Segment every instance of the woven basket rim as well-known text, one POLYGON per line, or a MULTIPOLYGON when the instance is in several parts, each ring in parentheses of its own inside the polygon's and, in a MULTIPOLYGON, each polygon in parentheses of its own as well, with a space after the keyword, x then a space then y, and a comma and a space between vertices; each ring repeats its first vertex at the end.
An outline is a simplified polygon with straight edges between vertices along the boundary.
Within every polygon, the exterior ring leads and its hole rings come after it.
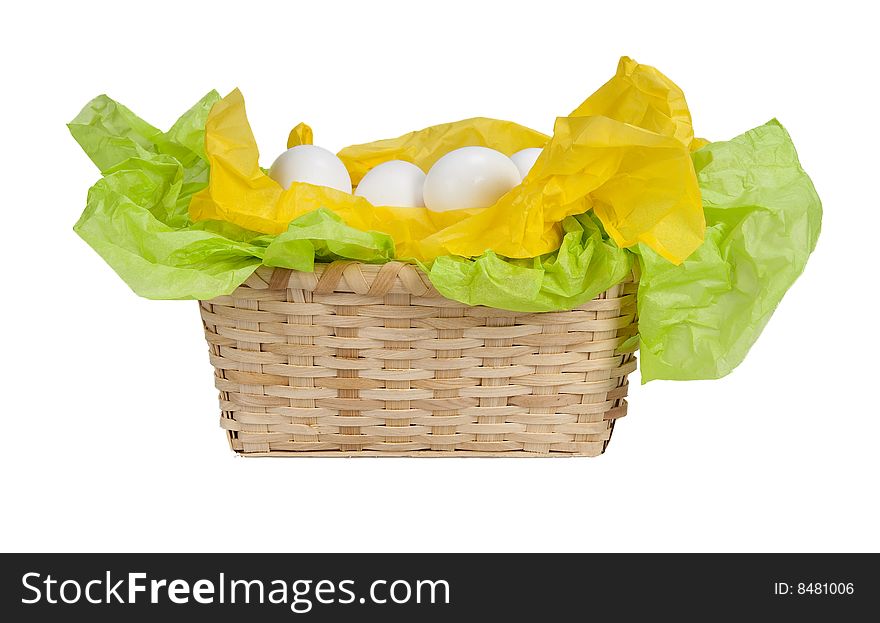
POLYGON ((380 264, 372 264, 351 260, 337 260, 329 263, 315 262, 313 273, 283 268, 260 266, 242 285, 257 290, 271 290, 298 289, 321 294, 338 293, 351 293, 369 296, 383 296, 390 293, 403 293, 420 297, 442 297, 422 270, 414 265, 395 260, 380 264))

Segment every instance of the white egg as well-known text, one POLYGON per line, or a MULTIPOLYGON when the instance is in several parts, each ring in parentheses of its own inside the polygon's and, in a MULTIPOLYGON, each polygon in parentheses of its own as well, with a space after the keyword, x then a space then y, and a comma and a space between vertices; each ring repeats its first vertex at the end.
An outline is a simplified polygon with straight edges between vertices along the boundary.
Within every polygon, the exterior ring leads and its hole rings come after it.
POLYGON ((517 167, 522 178, 525 178, 529 171, 530 171, 543 150, 540 148, 526 148, 513 154, 510 158, 517 167))
POLYGON ((341 160, 333 153, 323 148, 312 145, 299 145, 291 148, 283 153, 275 160, 270 169, 268 175, 286 189, 290 187, 292 182, 302 182, 336 189, 350 194, 352 189, 350 175, 341 160))
POLYGON ((426 175, 419 167, 412 163, 400 160, 392 160, 380 164, 373 168, 364 176, 356 188, 355 195, 363 197, 376 206, 413 207, 424 207, 423 188, 426 175))
POLYGON ((446 154, 433 164, 426 177, 423 191, 424 201, 427 208, 434 211, 444 211, 468 208, 483 208, 491 206, 502 196, 521 182, 521 175, 512 160, 500 152, 486 147, 471 146, 457 149, 446 154))

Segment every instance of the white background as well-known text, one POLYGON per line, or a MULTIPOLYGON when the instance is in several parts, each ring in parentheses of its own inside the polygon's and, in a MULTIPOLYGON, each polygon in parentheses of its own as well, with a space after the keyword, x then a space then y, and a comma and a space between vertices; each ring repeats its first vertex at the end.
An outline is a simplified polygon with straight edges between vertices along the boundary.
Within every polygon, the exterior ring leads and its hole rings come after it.
POLYGON ((878 108, 876 23, 855 3, 836 2, 821 11, 803 3, 663 3, 512 2, 354 3, 169 2, 12 3, 4 9, 0 47, 3 66, 2 111, 2 418, 0 422, 0 550, 90 550, 639 551, 878 551, 877 485, 880 426, 877 390, 878 108), (313 125, 316 143, 332 149, 475 115, 511 119, 549 133, 555 116, 567 113, 612 75, 623 53, 660 69, 685 89, 699 136, 725 140, 777 116, 789 130, 825 204, 825 220, 817 251, 746 360, 730 377, 712 382, 632 384, 629 416, 620 422, 606 456, 593 460, 241 459, 233 456, 218 425, 218 406, 196 304, 138 299, 71 230, 98 174, 64 127, 90 98, 104 91, 164 129, 204 93, 242 88, 265 165, 283 149, 288 130, 300 120, 313 125))

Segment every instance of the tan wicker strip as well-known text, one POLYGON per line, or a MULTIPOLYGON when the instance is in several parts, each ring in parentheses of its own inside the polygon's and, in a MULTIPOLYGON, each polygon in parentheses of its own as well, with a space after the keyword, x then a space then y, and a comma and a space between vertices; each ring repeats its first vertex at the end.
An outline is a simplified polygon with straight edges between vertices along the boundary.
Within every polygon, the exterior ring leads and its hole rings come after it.
POLYGON ((314 274, 262 267, 231 295, 199 303, 221 405, 221 422, 233 450, 245 456, 596 456, 605 450, 616 420, 626 414, 627 375, 637 367, 633 352, 621 352, 620 345, 636 332, 636 283, 630 277, 574 311, 527 313, 468 306, 442 297, 417 267, 399 262, 375 265, 343 261, 316 265, 314 274))

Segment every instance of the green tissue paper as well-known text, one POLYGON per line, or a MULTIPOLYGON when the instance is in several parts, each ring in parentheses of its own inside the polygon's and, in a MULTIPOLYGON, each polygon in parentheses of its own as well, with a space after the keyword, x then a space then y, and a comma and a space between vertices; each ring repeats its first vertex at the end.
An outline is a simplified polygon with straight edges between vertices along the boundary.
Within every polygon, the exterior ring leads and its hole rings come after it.
MULTIPOLYGON (((628 276, 638 260, 640 277, 638 299, 642 381, 708 379, 725 376, 742 361, 789 287, 802 272, 820 232, 822 208, 814 187, 800 165, 788 132, 775 120, 728 141, 711 143, 692 154, 707 223, 705 242, 678 267, 642 244, 633 252, 617 247, 591 212, 564 219, 562 245, 555 252, 529 259, 507 259, 489 251, 476 258, 445 256, 421 267, 441 294, 464 303, 527 312, 568 310, 581 305, 628 276)), ((201 99, 164 133, 105 95, 94 98, 69 125, 71 133, 103 174, 89 191, 86 207, 74 229, 138 295, 155 299, 210 299, 233 292, 260 264, 311 272, 315 262, 348 259, 380 264, 396 258, 393 240, 384 233, 354 229, 324 207, 296 219, 279 235, 256 234, 224 221, 189 222, 188 208, 191 197, 207 185, 210 172, 204 150, 205 121, 219 94, 212 91, 201 99)))
POLYGON ((784 295, 803 270, 819 236, 822 212, 821 202, 810 179, 800 165, 795 148, 786 130, 775 120, 728 141, 709 144, 693 154, 707 222, 706 238, 702 246, 680 265, 674 266, 643 245, 639 249, 642 271, 638 295, 641 370, 642 382, 658 379, 690 380, 719 378, 729 373, 742 361, 784 295))

